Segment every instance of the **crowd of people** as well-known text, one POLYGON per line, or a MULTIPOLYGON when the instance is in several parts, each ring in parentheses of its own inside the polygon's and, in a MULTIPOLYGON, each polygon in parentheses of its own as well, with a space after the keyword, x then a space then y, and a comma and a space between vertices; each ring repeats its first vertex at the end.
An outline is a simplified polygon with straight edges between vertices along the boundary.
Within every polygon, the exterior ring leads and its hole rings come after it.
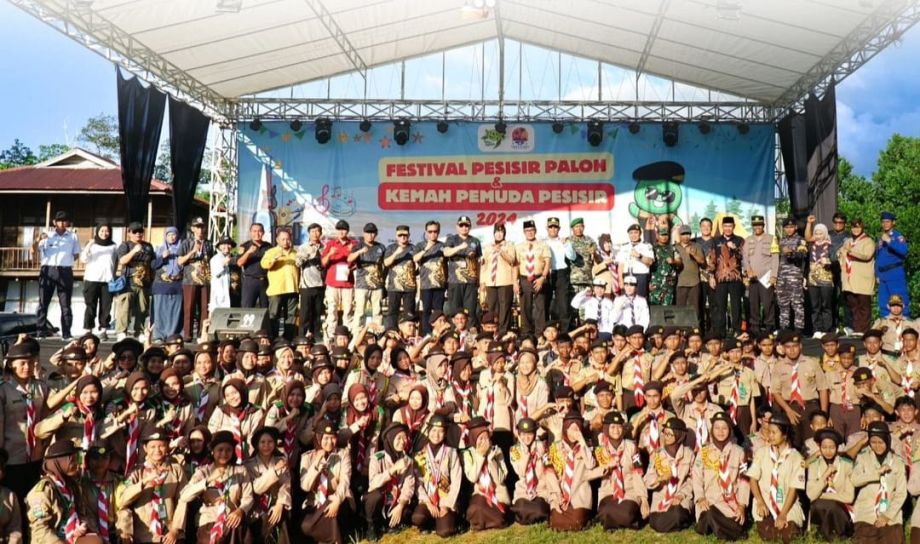
MULTIPOLYGON (((920 527, 920 513, 909 498, 920 494, 920 432, 915 395, 920 386, 918 330, 907 318, 908 298, 901 285, 906 244, 890 217, 878 244, 867 238, 858 219, 829 231, 809 218, 802 236, 788 223, 779 239, 765 234, 763 217, 753 217, 754 233, 746 241, 735 235, 728 217, 715 235, 707 219, 695 240, 685 226, 652 231, 631 224, 628 243, 616 248, 607 235, 596 242, 584 234, 584 221, 572 220, 570 238, 559 238, 560 220, 549 218, 547 239, 537 239, 535 222, 523 221, 523 243, 505 242, 506 225, 496 225, 489 245, 470 235, 471 221, 464 215, 442 243, 437 221, 425 225, 425 241, 412 245, 407 226, 396 227, 396 244, 380 245, 374 224, 365 225, 361 240, 352 240, 348 223, 340 221, 331 240, 311 224, 306 242, 297 248, 283 229, 268 244, 258 223, 235 256, 233 240, 221 240, 213 253, 199 224, 185 241, 173 230, 157 250, 143 241, 144 229, 131 224, 129 241, 112 245, 113 281, 124 276, 117 341, 108 354, 92 331, 42 361, 39 340, 23 336, 4 356, 5 381, 0 385, 1 445, 0 533, 11 542, 219 543, 312 541, 341 543, 355 533, 372 539, 408 524, 447 537, 457 533, 544 522, 558 531, 578 531, 596 522, 608 530, 696 531, 723 540, 742 540, 754 529, 762 539, 788 542, 810 529, 823 539, 852 538, 859 543, 904 542, 905 524, 920 527), (268 306, 273 326, 243 338, 219 339, 210 333, 207 311, 226 305, 268 306), (703 326, 676 327, 650 323, 649 305, 694 306, 703 326), (823 353, 815 358, 802 353, 806 292, 823 353), (883 318, 871 326, 864 321, 876 278, 886 298, 883 318), (852 317, 835 315, 838 282, 852 317), (861 336, 839 337, 835 329, 850 326, 861 336), (829 315, 818 318, 821 300, 829 315)), ((60 245, 72 258, 82 252, 72 243, 60 245)), ((84 248, 85 259, 106 253, 84 248)))

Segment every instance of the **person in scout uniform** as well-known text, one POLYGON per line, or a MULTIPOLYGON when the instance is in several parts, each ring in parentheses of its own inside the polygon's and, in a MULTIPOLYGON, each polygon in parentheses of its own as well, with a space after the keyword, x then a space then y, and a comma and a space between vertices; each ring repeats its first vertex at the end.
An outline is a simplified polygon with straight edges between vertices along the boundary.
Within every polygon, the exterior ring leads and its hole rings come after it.
POLYGON ((479 382, 477 388, 479 414, 489 421, 493 441, 506 452, 513 442, 515 387, 515 380, 513 375, 506 370, 508 359, 499 343, 491 342, 487 352, 489 367, 480 373, 479 382))
POLYGON ((462 457, 464 476, 473 486, 473 491, 466 513, 471 529, 475 531, 506 527, 506 514, 510 499, 505 483, 507 475, 507 466, 500 448, 492 444, 489 422, 485 418, 475 417, 470 422, 468 427, 472 446, 463 451, 462 457))
MULTIPOLYGON (((228 431, 219 431, 214 434, 210 444, 214 463, 199 468, 180 492, 178 511, 184 513, 188 507, 188 503, 201 496, 202 504, 198 512, 196 541, 200 544, 225 544, 243 541, 249 528, 244 523, 247 514, 254 506, 253 488, 247 470, 237 462, 235 450, 237 443, 232 433, 228 431)), ((170 530, 180 530, 185 522, 184 515, 177 515, 170 526, 170 530)))
POLYGON ((184 382, 183 393, 192 403, 195 425, 207 424, 220 399, 220 381, 213 357, 210 352, 199 346, 194 355, 192 373, 183 377, 184 382))
POLYGON ((821 453, 809 463, 806 487, 806 493, 811 505, 810 509, 811 525, 816 527, 823 538, 829 542, 839 538, 849 538, 852 534, 852 523, 853 501, 855 497, 855 489, 852 482, 853 462, 848 458, 837 453, 843 441, 843 437, 833 429, 824 429, 816 433, 815 438, 821 453))
POLYGON ((752 461, 745 474, 748 478, 754 499, 753 516, 760 539, 767 541, 781 541, 787 544, 801 532, 805 522, 805 516, 799 497, 799 492, 804 491, 806 483, 805 470, 802 466, 803 457, 792 445, 790 440, 793 432, 793 425, 784 412, 774 412, 765 427, 767 431, 767 443, 755 449, 752 461))
POLYGON ((882 421, 872 423, 868 426, 869 448, 864 450, 857 456, 851 478, 852 485, 859 490, 853 506, 854 526, 853 543, 872 544, 903 542, 902 507, 907 497, 906 469, 904 463, 892 450, 891 435, 887 425, 882 421))
POLYGON ((249 456, 249 440, 253 432, 262 425, 264 415, 262 411, 250 404, 246 393, 247 389, 244 380, 234 378, 225 382, 222 387, 222 402, 218 409, 214 411, 208 423, 209 430, 215 437, 220 430, 230 432, 234 439, 236 445, 235 454, 237 463, 242 464, 249 456))
POLYGON ((304 381, 304 375, 294 368, 295 360, 294 351, 292 346, 287 341, 278 340, 273 347, 274 355, 274 367, 265 375, 265 397, 263 401, 263 408, 267 409, 272 403, 280 398, 283 391, 287 384, 296 381, 304 381))
MULTIPOLYGON (((184 532, 182 524, 177 524, 180 493, 184 492, 188 478, 184 467, 169 458, 169 433, 165 428, 154 429, 143 437, 145 456, 143 464, 134 469, 118 487, 114 503, 118 508, 118 528, 122 542, 174 544, 182 538, 184 532)), ((187 535, 190 542, 193 536, 187 535)))
MULTIPOLYGON (((829 389, 829 414, 835 430, 842 436, 848 436, 859 429, 859 398, 855 380, 856 374, 859 370, 855 366, 855 356, 856 346, 852 344, 845 344, 838 350, 839 361, 833 370, 826 372, 829 389)), ((871 376, 871 371, 865 369, 861 376, 864 380, 871 376), (868 377, 864 372, 868 371, 868 377)))
POLYGON ((123 540, 116 518, 120 514, 121 506, 116 499, 116 489, 121 480, 119 476, 110 470, 112 451, 104 441, 96 441, 84 454, 84 471, 80 480, 82 504, 78 510, 85 512, 97 529, 98 536, 105 543, 123 540))
POLYGON ((604 415, 604 431, 598 436, 598 444, 593 451, 597 464, 595 471, 599 473, 601 480, 598 493, 598 506, 597 515, 604 529, 609 531, 626 528, 638 529, 642 520, 648 516, 649 509, 646 488, 642 478, 641 463, 635 443, 626 437, 627 421, 621 412, 614 411, 604 415))
MULTIPOLYGON (((23 527, 22 510, 27 504, 21 500, 17 494, 8 487, 0 485, 0 541, 10 544, 23 544, 23 527)), ((0 481, 8 476, 7 463, 9 455, 5 449, 0 448, 0 481)))
POLYGON ((445 441, 448 425, 448 419, 441 415, 434 415, 428 425, 427 444, 415 456, 418 503, 411 515, 411 524, 421 529, 428 527, 433 523, 436 534, 444 539, 456 533, 458 503, 462 482, 462 468, 457 449, 447 445, 445 441))
POLYGON ((661 435, 661 447, 655 451, 650 453, 648 467, 644 477, 645 486, 652 491, 649 518, 649 524, 655 532, 665 533, 678 531, 688 528, 692 522, 693 487, 690 476, 693 463, 693 451, 683 446, 687 429, 686 424, 676 417, 672 417, 664 423, 661 435))
POLYGON ((918 331, 914 328, 910 327, 904 329, 901 334, 901 348, 899 356, 895 364, 898 369, 901 376, 900 384, 903 394, 913 397, 916 389, 920 380, 920 349, 918 349, 918 331))
POLYGON ((546 482, 547 500, 550 506, 549 521, 548 526, 552 529, 562 531, 577 531, 584 528, 591 516, 592 499, 591 480, 594 475, 592 471, 597 464, 592 449, 588 447, 583 433, 584 421, 580 413, 573 410, 564 415, 562 433, 550 446, 548 454, 552 472, 547 473, 548 477, 546 482))
MULTIPOLYGON (((247 339, 242 341, 238 350, 238 363, 235 371, 225 375, 222 381, 222 389, 229 381, 234 379, 242 381, 245 385, 244 391, 247 397, 247 403, 261 408, 267 395, 265 378, 256 371, 258 355, 260 348, 256 342, 247 339)), ((271 355, 270 348, 267 353, 271 355)))
POLYGON ((714 375, 721 376, 716 385, 718 397, 718 404, 723 407, 739 430, 742 437, 756 431, 754 416, 760 393, 753 371, 744 365, 742 359, 742 346, 740 340, 733 338, 724 339, 723 346, 726 356, 726 364, 713 371, 714 375))
MULTIPOLYGON (((570 303, 571 295, 591 286, 593 278, 592 270, 595 263, 596 265, 597 244, 592 238, 584 234, 585 226, 583 218, 578 217, 571 220, 570 225, 572 236, 563 242, 570 244, 575 255, 575 259, 569 262, 569 277, 571 288, 567 307, 570 303)), ((573 315, 570 328, 574 328, 577 315, 573 315)))
POLYGON ((244 464, 252 483, 255 505, 251 512, 252 516, 249 522, 253 535, 253 542, 272 544, 288 544, 290 541, 288 533, 288 520, 292 507, 291 473, 286 455, 279 448, 281 435, 277 428, 265 426, 256 430, 251 437, 251 444, 255 455, 244 464))
POLYGON ((347 513, 354 500, 350 494, 351 462, 347 450, 336 448, 338 431, 334 424, 324 423, 315 431, 315 449, 302 454, 300 465, 300 487, 308 495, 303 506, 303 517, 301 521, 301 531, 309 538, 322 542, 333 542, 340 544, 344 542, 341 524, 341 520, 347 519, 347 513))
POLYGON ((910 301, 905 269, 909 246, 904 236, 895 227, 896 217, 892 212, 884 211, 880 215, 882 232, 878 241, 875 258, 875 270, 879 285, 878 296, 879 314, 883 317, 888 316, 888 309, 885 304, 891 295, 900 295, 904 306, 906 316, 910 316, 910 301))
POLYGON ((774 287, 777 281, 779 270, 779 249, 775 237, 765 232, 765 220, 763 215, 753 215, 751 219, 753 234, 747 237, 744 243, 743 264, 748 283, 750 330, 755 334, 760 334, 772 331, 775 326, 774 287))
POLYGON ((511 508, 516 522, 522 525, 529 525, 546 521, 550 514, 550 506, 545 497, 547 496, 545 470, 546 451, 543 442, 537 439, 538 423, 532 418, 520 418, 516 425, 518 441, 510 448, 510 464, 517 477, 515 484, 511 508))
POLYGON ((662 396, 663 384, 659 381, 650 381, 645 386, 645 395, 646 405, 630 419, 630 425, 634 433, 633 437, 636 441, 639 448, 651 456, 662 446, 662 433, 665 423, 675 416, 672 412, 665 410, 662 404, 662 396))
MULTIPOLYGON (((694 452, 699 452, 700 448, 710 441, 712 417, 723 411, 722 407, 710 401, 708 383, 711 379, 709 374, 702 374, 695 377, 691 380, 673 389, 670 396, 675 415, 683 420, 692 433, 687 432, 687 439, 685 445, 692 448, 694 452), (690 401, 686 400, 689 395, 690 401)), ((675 355, 675 360, 680 361, 679 354, 675 355)), ((733 431, 737 428, 733 425, 733 431)))
POLYGON ((780 264, 776 287, 777 299, 779 310, 779 324, 781 329, 788 329, 794 326, 797 331, 801 332, 805 326, 804 287, 804 264, 807 258, 808 250, 807 243, 803 237, 797 233, 797 223, 793 217, 787 217, 783 222, 784 237, 779 241, 780 259, 780 264), (793 312, 790 319, 790 308, 793 312))
POLYGON ((503 335, 512 328, 512 308, 516 283, 516 257, 514 244, 506 240, 506 228, 504 223, 496 223, 493 228, 493 243, 483 253, 481 273, 479 277, 480 287, 480 300, 485 308, 497 315, 499 335, 503 335))
POLYGON ((514 246, 515 258, 518 265, 518 278, 516 284, 518 288, 521 317, 521 336, 531 335, 544 329, 547 313, 547 303, 549 289, 545 289, 551 270, 551 251, 545 242, 536 240, 536 230, 535 221, 528 220, 523 222, 524 241, 514 246))
POLYGON ((409 521, 412 512, 408 507, 414 498, 416 487, 416 480, 413 457, 408 454, 410 447, 408 426, 400 423, 392 423, 381 433, 382 450, 375 453, 370 460, 368 491, 364 498, 364 515, 368 530, 368 540, 376 541, 381 530, 385 527, 392 530, 409 521))
MULTIPOLYGON (((67 397, 71 394, 76 381, 86 373, 87 355, 84 348, 77 346, 66 346, 56 358, 57 363, 52 360, 52 364, 56 364, 60 369, 49 372, 46 378, 37 377, 44 380, 48 389, 46 400, 48 410, 53 411, 66 401, 67 397)), ((35 361, 34 365, 36 374, 42 369, 37 360, 39 350, 31 348, 29 344, 22 343, 11 346, 10 351, 16 355, 29 356, 35 361)), ((8 352, 7 357, 12 356, 8 352)))
POLYGON ((785 354, 774 370, 770 389, 775 403, 784 412, 791 423, 798 427, 794 438, 799 445, 812 434, 808 424, 811 412, 818 409, 828 411, 828 386, 825 375, 816 359, 802 355, 801 335, 793 331, 784 331, 777 340, 783 345, 785 354))
POLYGON ((628 344, 625 349, 623 358, 617 357, 609 372, 613 373, 620 372, 620 390, 617 396, 618 410, 628 414, 637 409, 642 409, 646 403, 646 385, 651 378, 651 371, 654 357, 650 354, 645 352, 644 346, 645 342, 644 328, 640 325, 633 325, 627 329, 626 333, 628 344))
POLYGON ((720 540, 739 540, 745 538, 746 532, 747 509, 750 502, 750 489, 748 481, 743 475, 748 460, 743 448, 732 441, 734 424, 729 414, 720 411, 711 418, 710 442, 702 446, 695 459, 691 473, 697 523, 696 530, 701 535, 713 534, 720 540))
POLYGON ((109 439, 113 450, 112 469, 128 475, 138 463, 143 462, 144 453, 140 445, 140 438, 152 429, 158 426, 157 409, 151 398, 151 381, 143 372, 133 372, 126 379, 122 397, 112 401, 106 406, 107 420, 113 422, 114 427, 106 429, 98 438, 109 439))
MULTIPOLYGON (((852 329, 858 333, 865 333, 869 326, 871 299, 875 291, 876 282, 875 271, 875 242, 865 233, 863 220, 855 217, 851 222, 851 236, 844 241, 837 253, 838 260, 841 264, 841 288, 846 300, 847 306, 852 317, 852 329)), ((881 303, 886 300, 881 298, 881 303)))
POLYGON ((901 333, 908 328, 918 328, 917 322, 909 320, 904 314, 904 301, 901 295, 895 294, 889 297, 888 302, 888 316, 878 318, 872 325, 872 329, 876 329, 882 331, 882 349, 887 355, 896 356, 901 352, 901 333))
MULTIPOLYGON (((50 413, 45 400, 49 397, 48 385, 34 377, 36 358, 26 343, 11 345, 4 358, 5 366, 8 372, 6 379, 0 382, 0 447, 8 453, 7 467, 5 484, 19 497, 23 497, 39 480, 44 441, 36 437, 36 426, 50 413)), ((82 351, 82 348, 74 347, 70 351, 82 351)))
POLYGON ((101 539, 91 537, 95 528, 86 512, 80 510, 82 503, 81 496, 82 491, 78 478, 81 469, 76 459, 77 449, 71 440, 59 440, 51 445, 45 453, 42 469, 43 476, 27 495, 26 501, 31 540, 32 544, 73 544, 80 540, 81 544, 92 542, 102 543, 101 539))

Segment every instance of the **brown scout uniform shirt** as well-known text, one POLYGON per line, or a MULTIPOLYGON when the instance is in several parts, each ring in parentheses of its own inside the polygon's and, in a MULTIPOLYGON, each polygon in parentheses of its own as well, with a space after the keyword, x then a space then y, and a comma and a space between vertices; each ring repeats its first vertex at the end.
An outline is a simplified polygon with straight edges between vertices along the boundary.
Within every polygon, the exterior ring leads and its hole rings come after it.
MULTIPOLYGON (((328 469, 329 479, 326 505, 335 497, 340 505, 351 498, 350 485, 351 474, 352 470, 350 456, 346 449, 334 449, 323 464, 328 469)), ((320 470, 324 467, 318 465, 325 454, 323 450, 312 450, 302 454, 300 465, 300 486, 307 496, 303 507, 309 506, 320 508, 324 506, 316 503, 316 491, 320 482, 320 470)))
MULTIPOLYGON (((716 508, 726 517, 735 518, 739 511, 745 511, 750 502, 750 487, 747 478, 743 477, 742 471, 746 464, 746 455, 742 447, 730 442, 721 451, 713 444, 707 444, 702 447, 694 462, 691 474, 694 500, 697 504, 704 499, 709 503, 710 508, 716 508), (720 477, 720 466, 727 460, 730 485, 727 491, 723 489, 720 477)), ((697 521, 702 512, 697 507, 696 512, 697 521)))
MULTIPOLYGON (((196 525, 201 526, 214 523, 217 517, 222 495, 208 480, 216 471, 215 464, 200 467, 182 490, 179 499, 181 503, 177 509, 179 514, 174 519, 171 528, 181 530, 185 525, 185 505, 200 495, 202 502, 196 525)), ((239 507, 245 513, 249 512, 254 505, 253 486, 246 469, 241 465, 232 465, 227 467, 223 475, 224 489, 223 499, 227 501, 226 511, 228 515, 239 507)))
POLYGON ((35 447, 32 452, 28 452, 27 437, 26 397, 31 396, 34 408, 34 418, 33 423, 35 427, 49 414, 45 403, 49 393, 47 385, 43 382, 32 379, 25 386, 20 385, 11 377, 0 384, 0 447, 6 450, 9 455, 8 465, 13 466, 25 464, 42 458, 45 444, 36 437, 35 447))
POLYGON ((149 543, 160 542, 155 537, 150 524, 153 508, 152 500, 154 493, 152 488, 141 484, 145 473, 149 476, 164 475, 160 493, 161 504, 160 517, 163 538, 172 527, 181 535, 184 527, 174 524, 179 504, 179 496, 186 484, 187 477, 183 466, 177 463, 163 462, 161 466, 156 468, 149 464, 139 465, 117 489, 118 529, 121 534, 130 535, 135 543, 149 543))
MULTIPOLYGON (((440 461, 438 465, 439 471, 437 484, 438 500, 439 507, 445 507, 451 510, 457 510, 457 503, 462 483, 462 468, 457 450, 446 445, 442 444, 438 454, 430 458, 430 463, 434 463, 436 458, 440 456, 440 461)), ((417 492, 420 503, 430 502, 429 484, 432 472, 426 447, 416 454, 415 459, 418 473, 417 484, 417 492)))
POLYGON ((676 464, 678 484, 674 495, 682 495, 680 500, 673 499, 669 506, 680 506, 687 510, 692 512, 693 494, 693 488, 691 478, 691 471, 694 457, 692 449, 680 446, 673 459, 663 447, 650 455, 649 464, 644 479, 647 488, 653 490, 650 507, 652 513, 661 513, 667 511, 668 507, 662 508, 662 502, 665 498, 668 486, 667 482, 658 487, 659 478, 666 477, 670 478, 672 465, 676 464))
MULTIPOLYGON (((799 390, 805 402, 819 399, 819 391, 829 389, 825 375, 816 359, 806 356, 800 356, 797 361, 799 390)), ((775 365, 770 389, 774 395, 778 395, 789 402, 792 391, 792 373, 795 365, 785 357, 775 365)))

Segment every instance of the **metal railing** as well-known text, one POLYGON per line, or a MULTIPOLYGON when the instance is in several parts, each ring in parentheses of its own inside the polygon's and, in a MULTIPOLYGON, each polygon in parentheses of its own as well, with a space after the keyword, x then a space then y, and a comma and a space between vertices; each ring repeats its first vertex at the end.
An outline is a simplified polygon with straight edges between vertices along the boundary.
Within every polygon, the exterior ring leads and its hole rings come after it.
MULTIPOLYGON (((40 268, 40 261, 37 254, 32 258, 29 248, 15 247, 0 247, 0 272, 37 272, 40 268)), ((84 265, 77 259, 74 263, 74 270, 84 270, 84 265)))

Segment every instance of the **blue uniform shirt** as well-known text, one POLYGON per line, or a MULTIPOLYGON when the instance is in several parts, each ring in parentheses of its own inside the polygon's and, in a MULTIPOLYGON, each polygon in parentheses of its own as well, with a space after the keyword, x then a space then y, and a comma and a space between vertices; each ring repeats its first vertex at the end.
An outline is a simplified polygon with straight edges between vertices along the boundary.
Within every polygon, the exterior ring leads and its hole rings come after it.
POLYGON ((878 242, 875 265, 876 267, 876 273, 879 278, 883 278, 889 274, 904 274, 903 267, 908 251, 908 243, 904 236, 895 229, 892 229, 890 233, 891 240, 887 243, 880 238, 878 242))

